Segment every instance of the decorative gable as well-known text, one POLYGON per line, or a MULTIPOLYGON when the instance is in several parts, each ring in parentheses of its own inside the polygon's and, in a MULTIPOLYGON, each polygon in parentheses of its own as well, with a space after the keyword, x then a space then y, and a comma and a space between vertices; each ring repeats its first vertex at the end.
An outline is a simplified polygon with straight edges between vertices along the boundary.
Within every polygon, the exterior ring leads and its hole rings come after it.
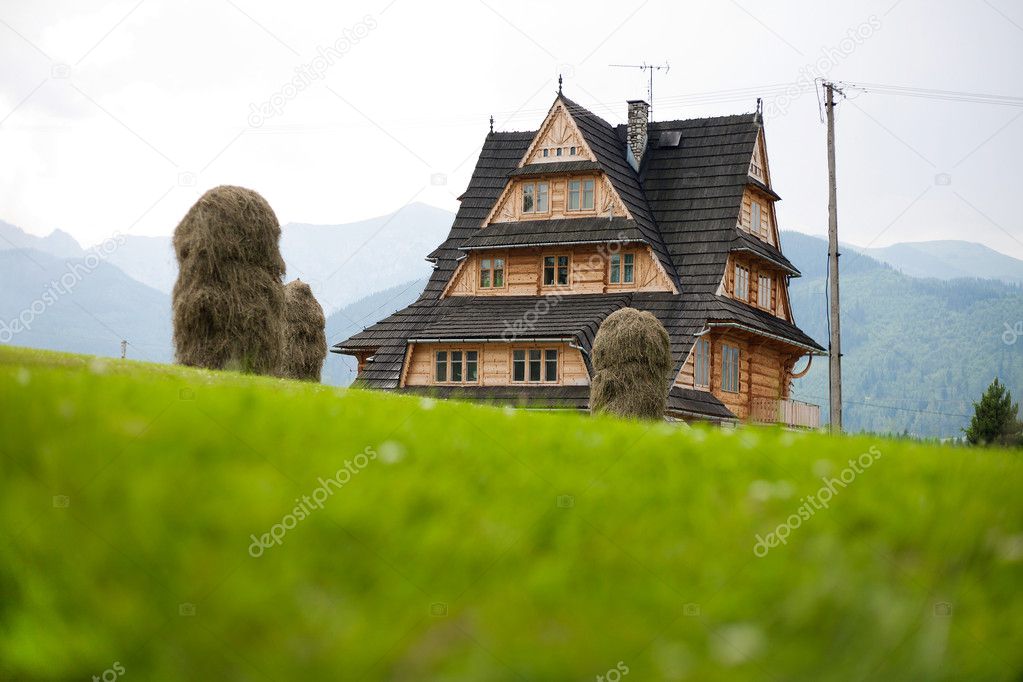
POLYGON ((769 186, 770 183, 762 128, 758 133, 748 173, 752 177, 769 186))
POLYGON ((526 164, 564 162, 585 160, 596 161, 595 157, 585 142, 575 122, 560 97, 555 103, 519 165, 521 167, 526 164))

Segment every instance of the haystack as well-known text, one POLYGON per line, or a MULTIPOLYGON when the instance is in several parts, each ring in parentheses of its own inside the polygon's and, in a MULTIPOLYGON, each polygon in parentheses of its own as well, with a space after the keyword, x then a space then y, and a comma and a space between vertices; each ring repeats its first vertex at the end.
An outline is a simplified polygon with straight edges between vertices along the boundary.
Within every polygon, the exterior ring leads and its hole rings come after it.
POLYGON ((672 359, 669 336, 661 323, 651 313, 630 308, 623 308, 609 315, 600 326, 593 345, 591 356, 594 373, 591 384, 590 407, 593 413, 606 413, 632 418, 661 419, 667 406, 667 396, 671 381, 672 359))
POLYGON ((172 298, 176 359, 181 364, 216 369, 230 369, 261 374, 273 374, 281 363, 284 321, 284 290, 281 282, 285 268, 279 249, 280 227, 272 208, 258 193, 241 187, 219 186, 206 192, 189 211, 176 228, 173 240, 179 271, 172 298))
POLYGON ((284 377, 301 380, 320 381, 322 367, 327 351, 325 331, 325 317, 322 308, 315 298, 309 285, 298 279, 289 283, 284 287, 285 297, 284 346, 279 374, 284 377))

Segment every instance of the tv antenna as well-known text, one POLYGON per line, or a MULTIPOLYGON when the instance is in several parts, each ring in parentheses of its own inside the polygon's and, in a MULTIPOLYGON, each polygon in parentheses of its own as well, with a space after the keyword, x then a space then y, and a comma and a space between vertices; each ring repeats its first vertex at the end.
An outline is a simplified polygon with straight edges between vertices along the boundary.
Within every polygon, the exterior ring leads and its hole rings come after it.
POLYGON ((669 64, 666 59, 663 65, 656 65, 643 63, 638 65, 634 64, 610 64, 609 66, 615 68, 637 68, 643 71, 647 71, 649 75, 648 88, 648 97, 650 108, 650 118, 652 121, 653 101, 653 82, 654 72, 662 70, 667 74, 670 69, 669 64))

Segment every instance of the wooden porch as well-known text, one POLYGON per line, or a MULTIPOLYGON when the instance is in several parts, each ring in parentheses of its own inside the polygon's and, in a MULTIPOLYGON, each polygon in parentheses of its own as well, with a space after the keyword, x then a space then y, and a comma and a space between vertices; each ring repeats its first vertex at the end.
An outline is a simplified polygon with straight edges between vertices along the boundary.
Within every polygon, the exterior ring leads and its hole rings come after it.
POLYGON ((751 401, 751 409, 750 418, 753 422, 782 424, 789 427, 815 429, 820 427, 820 409, 818 405, 791 399, 753 397, 751 401))

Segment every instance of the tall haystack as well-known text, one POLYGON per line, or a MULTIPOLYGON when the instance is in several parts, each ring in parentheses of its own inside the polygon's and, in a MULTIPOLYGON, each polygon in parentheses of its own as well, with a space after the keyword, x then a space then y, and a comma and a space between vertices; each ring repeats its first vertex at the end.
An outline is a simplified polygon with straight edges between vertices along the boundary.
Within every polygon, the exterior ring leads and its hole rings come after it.
POLYGON ((325 317, 322 308, 315 298, 309 285, 299 280, 290 282, 284 287, 285 297, 284 346, 279 374, 284 377, 301 380, 320 381, 322 367, 327 351, 325 331, 325 317))
POLYGON ((282 284, 285 265, 279 250, 280 226, 272 209, 263 197, 251 190, 232 186, 219 186, 208 191, 195 203, 176 228, 173 240, 179 271, 172 297, 174 340, 177 363, 214 369, 230 369, 263 374, 274 374, 281 362, 284 321, 284 290, 282 284))
POLYGON ((630 418, 661 419, 667 406, 667 396, 671 381, 672 360, 669 336, 661 323, 651 313, 630 308, 623 308, 609 315, 600 326, 593 345, 591 356, 594 373, 591 384, 590 407, 593 413, 607 413, 630 418))

